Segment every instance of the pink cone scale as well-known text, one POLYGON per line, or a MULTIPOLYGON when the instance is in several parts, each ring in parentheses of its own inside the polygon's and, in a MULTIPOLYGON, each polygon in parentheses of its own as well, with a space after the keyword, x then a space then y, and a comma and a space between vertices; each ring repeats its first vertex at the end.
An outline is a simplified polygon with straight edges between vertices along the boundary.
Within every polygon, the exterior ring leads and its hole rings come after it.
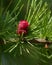
POLYGON ((21 20, 18 25, 17 28, 17 32, 16 30, 17 34, 20 34, 20 36, 23 32, 23 34, 27 34, 28 29, 29 25, 28 21, 24 20, 21 20))

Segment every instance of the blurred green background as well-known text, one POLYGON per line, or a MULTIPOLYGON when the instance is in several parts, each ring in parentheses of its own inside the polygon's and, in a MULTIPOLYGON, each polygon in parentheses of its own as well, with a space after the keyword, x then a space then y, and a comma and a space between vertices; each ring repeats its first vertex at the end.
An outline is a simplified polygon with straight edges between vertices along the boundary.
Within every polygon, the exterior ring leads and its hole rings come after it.
MULTIPOLYGON (((6 6, 8 5, 10 1, 12 1, 12 3, 10 7, 12 7, 14 3, 15 4, 16 4, 18 0, 1 0, 0 1, 1 4, 1 1, 4 1, 2 3, 4 3, 4 7, 8 7, 6 6)), ((43 0, 44 3, 46 1, 49 5, 49 6, 51 9, 52 11, 52 0, 43 0)), ((28 0, 22 0, 22 3, 26 4, 24 5, 26 6, 28 0)), ((39 1, 40 0, 38 0, 38 1, 39 1)))
MULTIPOLYGON (((13 9, 19 0, 0 0, 0 5, 2 5, 4 9, 4 10, 8 8, 10 11, 13 10, 13 9), (9 3, 10 3, 10 4, 9 5, 9 3)), ((22 0, 20 5, 21 7, 21 4, 24 4, 24 6, 21 12, 23 13, 19 13, 21 14, 17 17, 20 17, 17 19, 23 19, 25 15, 27 5, 27 1, 29 0, 22 0)), ((43 0, 44 3, 46 1, 48 4, 48 6, 51 10, 52 12, 52 0, 43 0)), ((39 0, 36 2, 41 1, 39 0)), ((31 0, 31 1, 32 1, 33 0, 31 0)))

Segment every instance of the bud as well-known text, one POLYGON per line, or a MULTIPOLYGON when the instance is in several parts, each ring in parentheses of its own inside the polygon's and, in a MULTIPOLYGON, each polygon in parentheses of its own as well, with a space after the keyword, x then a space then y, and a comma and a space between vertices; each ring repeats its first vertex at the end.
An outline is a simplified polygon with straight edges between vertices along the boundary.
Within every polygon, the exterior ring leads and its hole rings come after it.
POLYGON ((17 34, 22 34, 22 33, 26 34, 29 26, 29 23, 27 21, 23 20, 19 22, 17 32, 16 30, 17 34))
POLYGON ((45 48, 48 48, 48 44, 45 44, 45 48))

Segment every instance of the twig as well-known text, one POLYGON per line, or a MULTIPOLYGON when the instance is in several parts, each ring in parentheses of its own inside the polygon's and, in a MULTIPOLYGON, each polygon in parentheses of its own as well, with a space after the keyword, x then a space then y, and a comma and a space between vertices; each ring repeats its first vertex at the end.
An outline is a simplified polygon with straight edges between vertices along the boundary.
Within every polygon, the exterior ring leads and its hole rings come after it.
POLYGON ((32 43, 39 43, 48 44, 52 44, 52 41, 48 41, 44 39, 31 39, 33 40, 28 40, 32 43))
MULTIPOLYGON (((28 40, 29 42, 34 43, 38 43, 38 44, 40 43, 43 44, 41 43, 46 44, 52 44, 52 41, 48 41, 44 39, 31 39, 33 40, 28 40)), ((12 42, 16 42, 17 40, 13 38, 8 41, 12 42)), ((1 38, 0 40, 0 44, 4 44, 4 42, 1 38)), ((23 39, 23 41, 26 41, 26 39, 23 39)))

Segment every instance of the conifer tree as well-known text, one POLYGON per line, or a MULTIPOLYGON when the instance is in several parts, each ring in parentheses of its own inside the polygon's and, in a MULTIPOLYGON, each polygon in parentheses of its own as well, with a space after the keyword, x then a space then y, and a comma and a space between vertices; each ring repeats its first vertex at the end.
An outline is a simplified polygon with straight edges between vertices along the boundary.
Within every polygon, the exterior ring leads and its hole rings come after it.
POLYGON ((6 2, 5 2, 2 0, 0 2, 0 65, 52 65, 52 50, 51 52, 52 48, 52 44, 51 46, 52 40, 52 18, 50 8, 49 10, 48 5, 46 1, 44 4, 42 0, 37 1, 39 0, 26 0, 26 4, 25 1, 22 3, 22 0, 17 0, 19 1, 15 0, 13 3, 13 0, 10 1, 9 0, 7 1, 8 0, 5 0, 8 2, 9 1, 9 3, 8 3, 5 5, 6 2))

